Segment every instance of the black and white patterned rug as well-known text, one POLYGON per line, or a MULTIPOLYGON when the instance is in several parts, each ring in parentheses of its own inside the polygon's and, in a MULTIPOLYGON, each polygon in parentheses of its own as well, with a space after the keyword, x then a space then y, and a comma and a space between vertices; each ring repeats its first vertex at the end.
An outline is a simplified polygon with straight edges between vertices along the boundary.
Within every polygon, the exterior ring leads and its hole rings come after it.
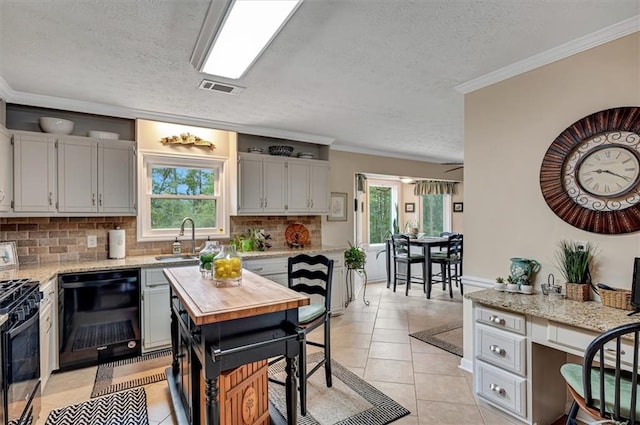
MULTIPOLYGON (((411 412, 337 362, 332 359, 332 388, 326 388, 324 368, 321 368, 312 375, 307 382, 307 415, 302 417, 298 410, 298 425, 386 425, 411 413, 411 412)), ((285 387, 269 382, 269 401, 276 409, 277 418, 272 417, 272 423, 286 423, 286 404, 285 387)), ((281 361, 269 366, 269 375, 283 381, 285 376, 284 370, 285 360, 281 361)), ((308 355, 308 370, 322 358, 323 354, 319 352, 308 355)))
POLYGON ((149 425, 148 419, 145 393, 144 388, 139 387, 131 390, 124 391, 93 399, 74 405, 52 410, 47 419, 45 425, 149 425))

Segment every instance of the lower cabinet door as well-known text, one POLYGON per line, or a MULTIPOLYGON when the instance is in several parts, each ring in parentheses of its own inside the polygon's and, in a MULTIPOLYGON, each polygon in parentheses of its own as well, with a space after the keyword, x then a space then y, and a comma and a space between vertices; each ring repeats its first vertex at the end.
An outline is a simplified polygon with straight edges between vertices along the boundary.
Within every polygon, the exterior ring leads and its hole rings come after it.
POLYGON ((148 351, 165 347, 170 347, 171 343, 171 317, 169 305, 169 284, 145 289, 143 293, 143 303, 142 307, 143 323, 142 347, 143 351, 148 351))

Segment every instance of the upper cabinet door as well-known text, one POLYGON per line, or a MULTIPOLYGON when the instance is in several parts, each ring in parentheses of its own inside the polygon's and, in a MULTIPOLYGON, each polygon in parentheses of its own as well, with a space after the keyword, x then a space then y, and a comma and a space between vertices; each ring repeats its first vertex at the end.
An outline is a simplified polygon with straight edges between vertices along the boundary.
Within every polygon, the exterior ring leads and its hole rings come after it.
POLYGON ((98 202, 97 171, 97 142, 91 139, 66 137, 58 140, 58 197, 59 203, 58 212, 97 212, 98 202))
POLYGON ((309 167, 306 161, 289 161, 288 166, 288 213, 308 213, 311 201, 309 195, 309 167))
POLYGON ((6 212, 11 211, 11 203, 13 200, 13 150, 11 142, 11 138, 7 130, 2 126, 0 126, 0 212, 6 212))
POLYGON ((52 135, 33 133, 15 133, 14 138, 14 179, 15 199, 14 212, 55 212, 57 199, 56 188, 56 139, 52 135))
POLYGON ((309 175, 310 211, 322 214, 328 214, 329 210, 330 197, 329 194, 329 171, 330 171, 328 162, 313 161, 309 161, 309 175))
POLYGON ((281 159, 263 158, 263 199, 264 197, 263 211, 267 213, 282 213, 285 211, 286 191, 286 163, 281 159))
POLYGON ((263 193, 262 158, 247 155, 240 157, 238 165, 238 199, 239 203, 238 208, 238 213, 261 213, 264 204, 263 193))
POLYGON ((135 142, 110 140, 98 142, 98 211, 106 213, 136 214, 135 201, 136 189, 135 170, 135 142))

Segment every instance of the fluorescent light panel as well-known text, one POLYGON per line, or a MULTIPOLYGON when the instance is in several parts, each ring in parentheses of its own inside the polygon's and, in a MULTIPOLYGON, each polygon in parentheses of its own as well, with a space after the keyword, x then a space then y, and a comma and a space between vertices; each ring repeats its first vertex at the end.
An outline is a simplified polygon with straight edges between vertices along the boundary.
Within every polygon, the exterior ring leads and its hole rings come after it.
POLYGON ((235 79, 242 77, 248 68, 253 64, 298 7, 302 0, 234 0, 225 18, 203 65, 202 72, 209 74, 235 79))

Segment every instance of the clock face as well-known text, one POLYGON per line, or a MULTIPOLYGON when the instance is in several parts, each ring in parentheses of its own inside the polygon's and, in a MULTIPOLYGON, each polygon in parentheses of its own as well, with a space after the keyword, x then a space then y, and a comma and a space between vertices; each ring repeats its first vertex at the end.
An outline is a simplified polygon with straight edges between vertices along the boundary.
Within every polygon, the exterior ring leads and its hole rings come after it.
POLYGON ((587 192, 595 196, 610 198, 615 198, 628 192, 637 186, 640 173, 640 164, 637 156, 631 149, 621 146, 602 146, 593 149, 583 157, 577 165, 576 174, 576 179, 579 185, 587 192))
POLYGON ((552 143, 544 156, 540 170, 540 186, 545 202, 558 217, 572 226, 595 233, 610 234, 632 233, 640 230, 640 107, 621 107, 596 112, 577 121, 560 133, 552 143))

